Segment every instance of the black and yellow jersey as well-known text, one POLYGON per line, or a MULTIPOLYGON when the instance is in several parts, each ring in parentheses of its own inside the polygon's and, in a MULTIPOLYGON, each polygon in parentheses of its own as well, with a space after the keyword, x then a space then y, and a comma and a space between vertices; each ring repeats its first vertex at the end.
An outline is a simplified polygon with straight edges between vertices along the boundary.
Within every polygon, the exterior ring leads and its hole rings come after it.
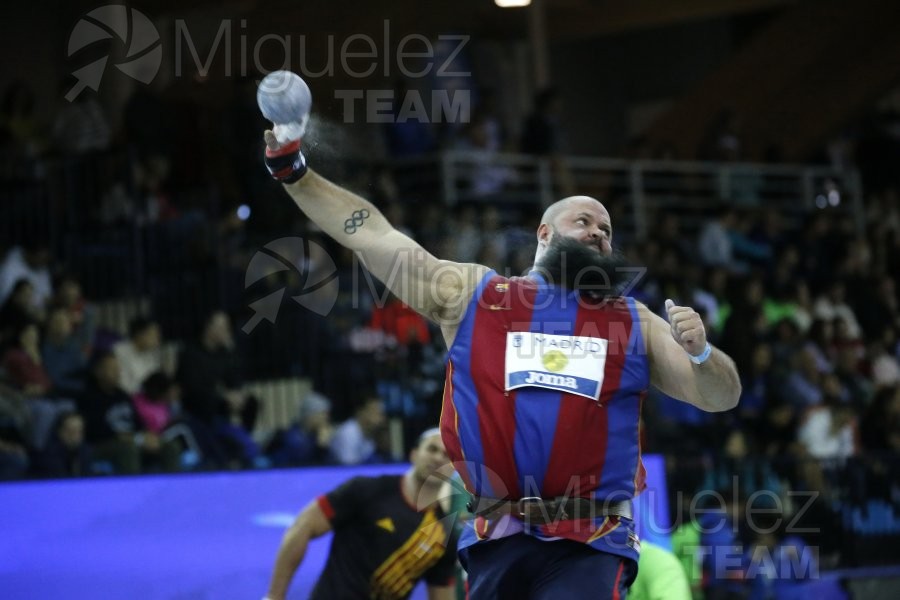
POLYGON ((421 578, 431 585, 444 586, 453 584, 456 553, 456 539, 454 531, 454 517, 445 515, 437 504, 418 512, 404 496, 401 490, 402 475, 376 477, 356 477, 317 499, 318 504, 332 525, 334 536, 326 565, 311 595, 314 600, 335 600, 371 598, 381 600, 400 600, 408 597, 421 578))

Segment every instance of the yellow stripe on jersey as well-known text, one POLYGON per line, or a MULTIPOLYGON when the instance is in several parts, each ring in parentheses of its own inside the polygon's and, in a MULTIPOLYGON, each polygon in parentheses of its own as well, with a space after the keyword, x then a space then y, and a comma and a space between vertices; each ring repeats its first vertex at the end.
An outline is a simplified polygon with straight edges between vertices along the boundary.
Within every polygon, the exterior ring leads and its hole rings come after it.
POLYGON ((404 597, 412 588, 417 579, 428 569, 438 562, 444 553, 449 532, 440 521, 436 519, 434 509, 428 509, 419 525, 407 541, 384 561, 375 571, 371 580, 371 587, 373 598, 389 600, 404 597))

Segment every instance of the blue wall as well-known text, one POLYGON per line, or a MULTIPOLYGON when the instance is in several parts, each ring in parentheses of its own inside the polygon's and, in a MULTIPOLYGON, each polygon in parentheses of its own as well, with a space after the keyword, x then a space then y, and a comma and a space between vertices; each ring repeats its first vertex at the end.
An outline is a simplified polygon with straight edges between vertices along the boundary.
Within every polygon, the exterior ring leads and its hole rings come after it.
MULTIPOLYGON (((9 483, 0 485, 0 597, 80 600, 107 598, 176 599, 252 599, 264 596, 273 561, 285 528, 308 501, 357 474, 368 475, 404 472, 406 465, 347 468, 315 468, 251 472, 9 483)), ((313 543, 291 589, 291 598, 306 598, 322 566, 331 540, 329 535, 313 543)), ((636 508, 640 514, 654 513, 654 524, 666 526, 665 493, 644 494, 643 499, 654 505, 636 508)), ((665 489, 652 481, 663 474, 661 457, 645 457, 653 489, 665 489)), ((646 537, 660 541, 660 536, 649 530, 646 537)), ((421 588, 414 597, 425 598, 421 588)))

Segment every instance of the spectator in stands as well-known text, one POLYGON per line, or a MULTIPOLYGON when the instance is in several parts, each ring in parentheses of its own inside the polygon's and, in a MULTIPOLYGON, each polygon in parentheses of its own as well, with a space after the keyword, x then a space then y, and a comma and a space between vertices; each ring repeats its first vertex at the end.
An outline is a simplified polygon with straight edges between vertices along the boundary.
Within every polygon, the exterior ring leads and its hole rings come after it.
MULTIPOLYGON (((840 352, 845 350, 853 353, 860 359, 864 359, 866 352, 865 345, 859 337, 855 337, 851 335, 850 330, 846 321, 838 317, 833 320, 833 330, 834 334, 830 354, 832 370, 840 352)), ((889 327, 886 331, 890 331, 889 327)))
POLYGON ((861 334, 861 328, 853 309, 846 303, 846 284, 840 279, 835 279, 827 289, 826 293, 819 296, 814 302, 813 313, 816 318, 830 321, 839 318, 846 324, 848 336, 852 339, 858 339, 861 334))
POLYGON ((331 402, 318 392, 310 392, 301 403, 297 423, 286 430, 278 433, 273 440, 267 453, 275 466, 282 466, 308 464, 318 464, 328 462, 330 458, 330 446, 335 430, 330 420, 331 402))
POLYGON ((15 479, 24 475, 29 466, 29 458, 27 450, 30 445, 29 440, 33 423, 30 401, 17 391, 7 386, 0 380, 0 480, 7 479, 15 479))
POLYGON ((40 349, 44 367, 52 382, 54 390, 60 395, 67 396, 81 392, 84 388, 86 361, 78 340, 74 334, 70 311, 63 307, 57 306, 48 313, 43 344, 40 349))
POLYGON ((198 419, 208 424, 212 424, 216 417, 226 413, 224 392, 238 389, 243 385, 240 360, 237 354, 229 317, 223 311, 213 311, 204 321, 199 339, 186 345, 179 358, 177 378, 182 387, 185 410, 198 419))
POLYGON ((121 341, 114 346, 113 351, 119 361, 121 377, 119 386, 128 393, 133 395, 139 392, 142 384, 148 376, 162 368, 161 347, 161 333, 159 325, 155 320, 147 317, 137 317, 129 325, 129 338, 121 341))
MULTIPOLYGON (((826 394, 822 405, 811 408, 801 422, 798 431, 798 439, 812 458, 822 460, 844 460, 856 454, 857 446, 856 418, 851 405, 845 402, 830 389, 831 393, 826 394)), ((834 387, 826 383, 830 388, 834 387)))
POLYGON ((50 438, 44 448, 39 452, 35 465, 35 470, 37 474, 48 477, 78 477, 92 474, 91 465, 91 454, 85 440, 85 425, 83 417, 75 411, 66 411, 58 416, 51 433, 50 438))
POLYGON ((821 373, 827 373, 833 370, 832 360, 834 353, 834 320, 816 319, 812 322, 806 337, 807 341, 804 345, 804 349, 814 358, 816 365, 816 369, 821 373))
POLYGON ((846 347, 837 351, 834 373, 847 393, 849 399, 856 409, 862 411, 869 404, 874 391, 872 382, 863 375, 860 368, 862 361, 854 348, 846 347))
POLYGON ((704 288, 703 272, 700 266, 693 264, 680 262, 672 251, 665 251, 666 260, 672 263, 664 269, 670 274, 663 279, 663 291, 667 297, 676 297, 694 307, 701 316, 707 330, 712 329, 717 319, 720 309, 716 297, 704 288), (674 271, 680 272, 680 276, 672 276, 674 271))
POLYGON ((5 302, 20 279, 26 279, 32 284, 33 294, 31 298, 31 307, 36 310, 43 310, 53 291, 49 268, 51 257, 50 251, 46 244, 36 239, 28 241, 22 245, 11 248, 7 253, 0 267, 0 303, 5 302))
POLYGON ((431 339, 427 322, 420 315, 391 293, 383 306, 377 306, 373 309, 369 325, 373 329, 380 330, 393 337, 400 346, 429 344, 431 339))
MULTIPOLYGON (((711 268, 706 270, 703 279, 704 285, 716 307, 716 314, 710 316, 709 328, 716 343, 720 343, 722 331, 732 310, 729 300, 730 283, 728 271, 723 268, 711 268)), ((657 296, 654 305, 660 301, 657 296)))
POLYGON ((137 438, 138 426, 136 417, 129 397, 119 386, 120 375, 118 361, 110 351, 100 354, 94 358, 89 379, 84 392, 79 400, 79 407, 85 418, 87 439, 94 449, 96 458, 111 463, 115 472, 123 474, 134 474, 140 472, 140 454, 142 445, 151 450, 158 447, 158 438, 151 436, 141 439, 137 438))
POLYGON ((766 343, 759 343, 752 351, 751 369, 741 373, 742 391, 738 409, 742 427, 755 428, 759 425, 770 399, 776 394, 777 388, 772 372, 772 350, 770 345, 766 343))
POLYGON ((44 368, 40 348, 40 333, 37 324, 30 322, 26 322, 19 325, 14 331, 10 348, 3 354, 2 365, 10 381, 20 389, 27 397, 46 397, 52 389, 52 380, 44 368))
POLYGON ((28 453, 24 445, 18 441, 7 439, 3 431, 0 431, 0 480, 17 479, 22 477, 27 471, 29 467, 29 462, 28 453))
POLYGON ((140 390, 131 397, 139 419, 144 429, 159 436, 174 421, 180 406, 180 387, 176 382, 162 371, 154 371, 142 382, 140 390))
MULTIPOLYGON (((760 442, 760 453, 775 463, 776 470, 785 463, 791 462, 792 458, 798 455, 799 448, 796 441, 798 425, 797 412, 787 400, 780 395, 774 395, 768 399, 758 434, 760 442)), ((782 469, 778 472, 785 477, 792 476, 787 470, 782 469)))
POLYGON ((738 265, 748 268, 754 266, 769 267, 772 260, 773 249, 764 242, 754 241, 750 236, 755 214, 749 211, 738 212, 734 226, 728 230, 733 256, 738 261, 738 265))
POLYGON ((638 574, 628 591, 627 598, 631 600, 691 600, 692 596, 688 577, 679 560, 673 553, 662 547, 644 540, 641 544, 641 552, 638 565, 638 574))
POLYGON ((54 283, 54 293, 52 299, 53 305, 64 307, 69 311, 73 329, 73 333, 78 342, 82 352, 86 358, 90 356, 92 350, 97 324, 96 308, 86 300, 82 293, 82 287, 77 278, 70 274, 64 273, 57 277, 54 283))
POLYGON ((177 379, 182 386, 184 410, 192 417, 198 421, 201 426, 212 430, 234 466, 253 464, 261 454, 250 433, 254 429, 260 402, 255 397, 244 392, 240 357, 236 349, 229 317, 223 311, 214 311, 205 319, 199 341, 188 343, 179 358, 177 379))
POLYGON ((699 257, 706 266, 713 267, 724 267, 733 272, 745 272, 747 267, 735 259, 732 238, 732 233, 737 225, 737 213, 731 208, 721 208, 713 219, 708 221, 701 230, 698 242, 699 257))
POLYGON ((822 374, 819 370, 814 356, 808 349, 804 349, 793 357, 794 367, 788 376, 785 389, 787 396, 796 408, 801 409, 821 405, 823 397, 822 385, 822 374))
POLYGON ((375 456, 376 448, 375 438, 378 430, 385 425, 385 415, 383 402, 379 397, 369 394, 355 412, 354 416, 337 427, 331 442, 331 453, 334 460, 345 465, 362 464, 372 460, 375 456))
POLYGON ((801 333, 806 333, 810 328, 813 321, 812 312, 812 300, 808 284, 803 279, 794 283, 790 298, 788 302, 791 312, 790 317, 797 326, 801 333))
POLYGON ((771 327, 785 319, 792 320, 803 333, 807 332, 812 324, 812 302, 809 295, 809 287, 804 280, 797 281, 794 259, 789 260, 780 260, 776 266, 772 280, 768 287, 771 294, 767 295, 763 305, 767 321, 771 327))
POLYGON ((887 349, 897 346, 897 336, 893 329, 887 328, 882 333, 880 339, 873 340, 869 346, 869 360, 871 367, 871 374, 874 387, 892 387, 900 384, 900 362, 897 357, 891 354, 887 349))
POLYGON ((113 353, 105 352, 95 358, 89 382, 80 400, 80 407, 86 419, 87 440, 92 444, 96 458, 109 461, 118 473, 131 474, 140 472, 142 462, 151 467, 161 467, 165 470, 174 470, 178 468, 179 453, 176 445, 162 443, 158 435, 142 428, 130 397, 119 385, 120 375, 118 361, 113 353))
POLYGON ((724 325, 721 337, 722 348, 732 356, 740 372, 750 369, 752 362, 751 350, 768 335, 768 325, 763 308, 765 290, 761 280, 755 277, 748 279, 733 279, 728 294, 729 315, 724 325))
POLYGON ((24 323, 31 322, 41 322, 43 313, 35 307, 33 301, 34 287, 28 279, 22 277, 15 284, 9 296, 0 309, 0 347, 4 346, 11 342, 15 330, 24 323))

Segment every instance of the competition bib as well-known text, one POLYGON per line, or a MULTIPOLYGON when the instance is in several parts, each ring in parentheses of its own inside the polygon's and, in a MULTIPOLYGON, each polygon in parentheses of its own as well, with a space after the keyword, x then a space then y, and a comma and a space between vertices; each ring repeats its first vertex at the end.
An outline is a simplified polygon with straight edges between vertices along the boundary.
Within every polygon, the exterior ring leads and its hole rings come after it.
POLYGON ((510 390, 527 386, 537 387, 580 395, 598 401, 603 381, 609 340, 600 338, 521 332, 507 332, 505 370, 505 389, 510 390))

